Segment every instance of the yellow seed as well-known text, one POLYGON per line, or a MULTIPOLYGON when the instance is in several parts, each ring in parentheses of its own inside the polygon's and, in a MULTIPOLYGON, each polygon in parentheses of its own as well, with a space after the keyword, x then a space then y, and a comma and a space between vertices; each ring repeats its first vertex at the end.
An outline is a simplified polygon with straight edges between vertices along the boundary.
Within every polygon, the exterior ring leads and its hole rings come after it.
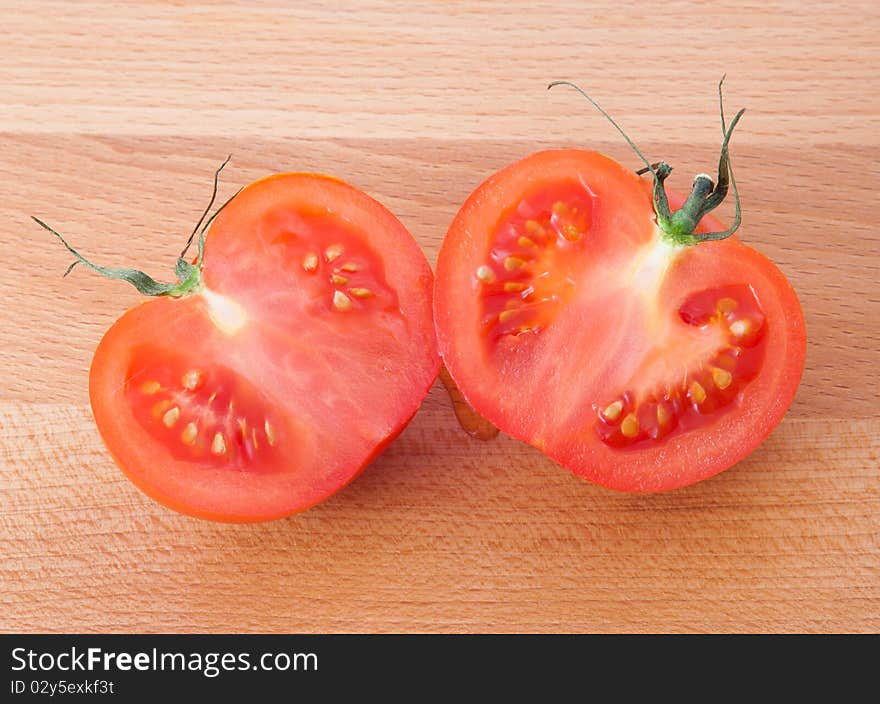
POLYGON ((563 216, 567 214, 569 210, 566 204, 561 201, 556 201, 552 207, 552 211, 555 215, 559 216, 563 216))
POLYGON ((639 431, 639 423, 637 417, 634 413, 629 413, 623 420, 621 423, 621 432, 625 437, 632 438, 638 435, 639 431))
POLYGON ((197 425, 193 422, 189 422, 185 427, 181 435, 181 441, 188 445, 192 445, 195 441, 198 433, 197 425))
POLYGON ((216 398, 217 394, 218 393, 214 392, 209 396, 208 401, 209 405, 213 403, 216 398))
POLYGON ((664 425, 670 421, 671 415, 668 410, 664 404, 658 404, 657 409, 657 419, 659 425, 664 425))
POLYGON ((257 428, 253 428, 251 433, 252 435, 252 439, 253 445, 255 449, 259 449, 259 445, 257 433, 257 428))
POLYGON ((718 365, 722 370, 732 371, 735 369, 737 362, 735 356, 732 356, 728 353, 721 353, 715 357, 714 363, 718 365))
POLYGON ((481 281, 486 282, 490 282, 494 280, 494 274, 491 268, 487 265, 481 265, 476 271, 476 277, 481 281))
POLYGON ((360 269, 359 265, 353 262, 347 262, 340 267, 339 270, 345 272, 356 272, 360 269))
POLYGON ((534 236, 542 237, 545 233, 544 227, 541 224, 534 220, 527 220, 525 224, 525 228, 528 233, 534 236))
POLYGON ((526 284, 521 282, 506 282, 503 287, 504 291, 510 293, 523 291, 526 287, 526 284))
POLYGON ((507 321, 517 314, 517 310, 505 310, 500 313, 498 318, 499 322, 503 323, 507 321))
POLYGON ((340 285, 338 286, 344 285, 348 283, 348 278, 334 273, 331 277, 331 283, 335 285, 340 285))
POLYGON ((180 414, 180 410, 176 405, 163 414, 162 421, 165 426, 169 428, 173 427, 179 418, 180 414))
POLYGON ((336 290, 333 295, 332 303, 335 308, 340 311, 349 311, 352 307, 352 300, 344 293, 342 291, 336 290))
POLYGON ((570 241, 576 241, 581 238, 582 234, 578 228, 573 225, 569 223, 570 224, 565 224, 562 228, 562 233, 565 238, 570 241))
POLYGON ((374 294, 370 289, 361 287, 349 288, 349 294, 356 298, 366 298, 370 297, 374 294))
POLYGON ((148 381, 142 384, 140 388, 141 392, 147 395, 152 395, 156 393, 161 389, 161 385, 158 381, 152 380, 153 381, 148 381))
POLYGON ((732 374, 728 371, 717 367, 712 369, 712 377, 715 384, 719 389, 723 390, 729 387, 732 382, 732 374))
POLYGON ((751 324, 749 320, 741 319, 734 322, 730 325, 730 331, 737 337, 743 337, 751 331, 751 324))
POLYGON ((533 248, 537 246, 535 242, 529 238, 524 236, 520 236, 517 241, 519 246, 525 248, 533 248))
POLYGON ((274 429, 272 425, 270 425, 269 421, 265 419, 264 425, 264 429, 267 439, 269 445, 274 446, 276 441, 276 437, 274 429))
POLYGON ((507 271, 512 271, 516 270, 520 268, 525 264, 524 260, 517 257, 511 257, 513 256, 505 258, 504 262, 504 266, 507 271))
POLYGON ((211 452, 216 455, 223 455, 226 451, 226 445, 225 438, 222 433, 218 432, 214 436, 211 446, 211 452))
POLYGON ((614 421, 619 417, 623 408, 623 402, 619 400, 608 405, 604 410, 602 414, 605 419, 609 421, 614 421))
POLYGON ((689 388, 689 394, 691 398, 695 403, 700 404, 704 402, 706 398, 706 392, 703 386, 697 381, 693 381, 689 388))
POLYGON ((337 258, 344 252, 344 247, 340 244, 335 244, 328 247, 325 251, 325 257, 328 262, 332 262, 337 258))
POLYGON ((303 267, 306 272, 313 272, 317 270, 318 264, 318 256, 315 252, 311 252, 306 254, 304 258, 302 263, 303 267))
POLYGON ((151 409, 152 415, 156 418, 161 418, 166 411, 172 405, 170 400, 166 399, 155 403, 151 409))
POLYGON ((181 383, 184 388, 191 391, 196 390, 201 384, 203 376, 199 370, 190 370, 183 375, 181 379, 181 383))
POLYGON ((732 298, 726 297, 720 299, 717 304, 718 311, 724 314, 728 314, 732 312, 736 309, 737 305, 737 301, 732 298))

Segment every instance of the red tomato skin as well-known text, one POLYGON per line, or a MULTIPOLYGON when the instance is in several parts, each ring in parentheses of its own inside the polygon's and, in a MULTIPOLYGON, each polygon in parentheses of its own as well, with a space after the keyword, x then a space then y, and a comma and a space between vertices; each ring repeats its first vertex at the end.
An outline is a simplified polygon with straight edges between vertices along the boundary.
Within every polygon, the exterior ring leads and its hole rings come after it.
MULTIPOLYGON (((169 345, 169 349, 189 356, 195 366, 209 367, 231 345, 250 350, 249 343, 277 349, 284 339, 270 342, 246 326, 242 334, 250 337, 230 344, 206 315, 203 296, 198 294, 179 299, 162 298, 144 302, 128 310, 106 332, 94 353, 89 378, 91 407, 99 432, 116 464, 140 490, 163 505, 186 515, 220 522, 247 523, 273 520, 303 511, 332 496, 356 478, 407 426, 431 387, 440 367, 431 315, 432 271, 413 237, 387 209, 361 191, 334 178, 316 174, 280 174, 252 183, 218 216, 206 240, 203 279, 229 297, 237 295, 231 279, 218 278, 217 253, 231 237, 253 237, 253 233, 235 229, 241 219, 260 215, 252 210, 256 198, 279 203, 299 203, 301 198, 315 197, 346 214, 358 232, 369 233, 371 247, 391 252, 384 273, 390 284, 408 296, 400 303, 404 320, 400 327, 411 333, 408 343, 384 336, 372 344, 375 349, 395 350, 397 365, 376 375, 375 382, 401 374, 397 387, 383 392, 391 399, 380 407, 364 402, 361 416, 340 417, 336 428, 324 427, 314 435, 318 449, 305 467, 289 462, 289 470, 266 473, 220 469, 177 460, 149 437, 124 401, 133 350, 146 339, 169 345)), ((288 408, 297 401, 311 403, 310 399, 295 399, 293 382, 279 377, 276 388, 261 389, 288 408)), ((366 355, 361 361, 364 369, 378 363, 377 371, 390 364, 366 355)), ((245 296, 241 300, 252 306, 247 312, 259 311, 259 306, 245 296)))
MULTIPOLYGON (((292 509, 287 506, 276 508, 244 507, 236 511, 220 505, 216 508, 201 505, 164 490, 161 484, 150 480, 140 468, 146 466, 155 466, 158 460, 152 452, 143 450, 136 444, 126 445, 120 441, 113 409, 106 401, 108 376, 114 369, 122 373, 117 352, 117 344, 127 344, 128 332, 114 325, 107 331, 99 344, 90 367, 90 396, 92 413, 106 448, 117 466, 130 481, 146 495, 168 508, 185 515, 214 522, 238 524, 267 522, 284 518, 305 511, 335 495, 356 479, 403 431, 418 411, 418 407, 406 418, 398 422, 351 473, 339 483, 304 499, 292 509), (119 336, 126 338, 117 342, 119 336)), ((439 355, 432 379, 423 390, 422 397, 426 396, 439 372, 440 362, 439 355)), ((149 304, 143 303, 128 312, 149 304)))
MULTIPOLYGON (((762 301, 773 311, 768 322, 776 333, 768 346, 767 355, 772 361, 749 386, 741 407, 721 415, 712 425, 712 432, 677 440, 674 447, 662 445, 644 452, 614 449, 590 435, 575 435, 570 428, 554 428, 552 415, 556 399, 551 392, 545 406, 533 407, 531 400, 547 392, 547 388, 530 396, 521 376, 513 377, 493 368, 480 348, 476 314, 469 303, 474 269, 483 261, 486 243, 502 211, 516 203, 528 185, 565 176, 595 178, 606 193, 616 196, 603 221, 612 224, 596 234, 600 251, 608 241, 614 252, 613 235, 635 245, 649 241, 654 226, 650 184, 608 158, 593 152, 567 149, 538 152, 493 174, 471 194, 453 221, 438 256, 434 296, 435 323, 442 360, 467 401, 486 419, 516 439, 529 443, 577 475, 607 488, 636 493, 654 493, 683 487, 718 474, 751 453, 778 424, 793 401, 803 370, 806 352, 806 336, 802 308, 790 283, 774 264, 734 236, 723 241, 699 244, 677 266, 684 272, 695 263, 697 273, 718 275, 717 284, 734 283, 735 275, 752 275, 762 301)), ((673 276, 664 285, 662 295, 674 296, 686 287, 686 278, 673 276)), ((706 216, 696 232, 724 230, 724 226, 712 216, 706 216)), ((594 347, 602 342, 585 337, 577 342, 594 347)), ((672 207, 680 207, 682 198, 670 193, 672 207)))

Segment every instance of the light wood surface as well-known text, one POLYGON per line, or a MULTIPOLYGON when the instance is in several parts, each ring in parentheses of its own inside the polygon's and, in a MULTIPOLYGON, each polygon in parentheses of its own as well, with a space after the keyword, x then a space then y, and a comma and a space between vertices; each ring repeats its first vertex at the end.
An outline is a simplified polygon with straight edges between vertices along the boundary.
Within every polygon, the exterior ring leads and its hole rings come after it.
POLYGON ((428 2, 422 3, 236 3, 2 2, 0 38, 0 294, 0 631, 877 631, 880 627, 880 473, 878 469, 880 304, 877 226, 880 22, 877 3, 667 3, 653 12, 643 3, 428 2), (403 435, 350 488, 298 517, 256 526, 217 525, 179 516, 146 499, 117 471, 97 435, 88 406, 87 369, 101 334, 139 294, 80 270, 60 279, 70 257, 27 217, 39 214, 101 263, 137 263, 156 275, 167 272, 209 194, 211 172, 231 152, 222 193, 278 170, 314 170, 341 176, 385 203, 417 237, 432 264, 450 219, 473 188, 494 170, 541 147, 580 146, 601 150, 636 168, 639 164, 606 123, 570 90, 545 91, 549 79, 576 79, 605 105, 651 158, 669 160, 679 190, 716 160, 719 137, 715 84, 726 71, 728 108, 748 107, 732 149, 746 215, 741 237, 770 256, 792 280, 804 306, 810 343, 803 382, 790 413, 765 444, 741 464, 716 478, 670 494, 642 497, 609 492, 581 481, 505 435, 482 443, 462 433, 440 381, 403 435))

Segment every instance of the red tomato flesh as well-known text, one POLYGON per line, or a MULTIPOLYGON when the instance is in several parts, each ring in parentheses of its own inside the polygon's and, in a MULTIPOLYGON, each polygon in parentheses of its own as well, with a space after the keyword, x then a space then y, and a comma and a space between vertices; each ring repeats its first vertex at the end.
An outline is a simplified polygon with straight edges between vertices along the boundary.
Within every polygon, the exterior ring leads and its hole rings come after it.
MULTIPOLYGON (((577 474, 605 486, 628 491, 653 492, 687 485, 723 471, 754 449, 781 419, 794 397, 804 364, 805 338, 802 313, 793 289, 774 264, 733 237, 688 247, 669 245, 657 228, 649 183, 600 154, 574 150, 536 153, 492 176, 471 195, 451 225, 438 258, 434 305, 441 357, 463 395, 480 414, 509 434, 535 446, 577 474)), ((696 232, 725 229, 713 218, 706 216, 696 232)))
POLYGON ((283 174, 258 181, 242 191, 217 217, 206 240, 200 291, 180 299, 163 298, 141 304, 126 313, 107 331, 96 352, 91 369, 90 396, 98 428, 121 468, 146 493, 180 512, 223 521, 257 521, 280 517, 311 506, 348 484, 404 427, 422 401, 440 368, 431 316, 432 272, 417 243, 393 215, 367 195, 337 180, 310 174, 283 174))

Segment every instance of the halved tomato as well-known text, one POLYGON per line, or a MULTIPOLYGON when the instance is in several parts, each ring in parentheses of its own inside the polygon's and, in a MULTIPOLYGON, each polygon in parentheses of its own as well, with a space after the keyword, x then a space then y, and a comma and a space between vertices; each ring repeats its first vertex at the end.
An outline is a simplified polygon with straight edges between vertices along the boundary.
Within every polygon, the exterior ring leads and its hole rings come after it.
POLYGON ((414 239, 388 210, 356 188, 326 176, 286 173, 262 179, 242 190, 213 221, 198 267, 179 263, 191 275, 183 289, 128 310, 107 332, 94 355, 90 377, 90 400, 100 433, 119 466, 146 494, 186 514, 224 521, 258 521, 284 516, 315 504, 350 482, 403 428, 416 411, 437 374, 439 365, 431 311, 432 271, 414 239))
MULTIPOLYGON (((472 194, 453 221, 438 257, 434 301, 440 352, 448 370, 470 405, 501 430, 538 448, 580 476, 609 488, 650 493, 691 484, 730 467, 760 444, 791 405, 803 368, 805 353, 804 322, 796 294, 776 265, 735 238, 701 242, 690 235, 673 238, 659 226, 650 182, 600 154, 573 149, 536 153, 490 177, 472 194)), ((724 228, 708 215, 691 231, 694 235, 724 228)), ((703 177, 702 194, 713 184, 703 177)), ((683 200, 670 196, 675 207, 683 200)))

